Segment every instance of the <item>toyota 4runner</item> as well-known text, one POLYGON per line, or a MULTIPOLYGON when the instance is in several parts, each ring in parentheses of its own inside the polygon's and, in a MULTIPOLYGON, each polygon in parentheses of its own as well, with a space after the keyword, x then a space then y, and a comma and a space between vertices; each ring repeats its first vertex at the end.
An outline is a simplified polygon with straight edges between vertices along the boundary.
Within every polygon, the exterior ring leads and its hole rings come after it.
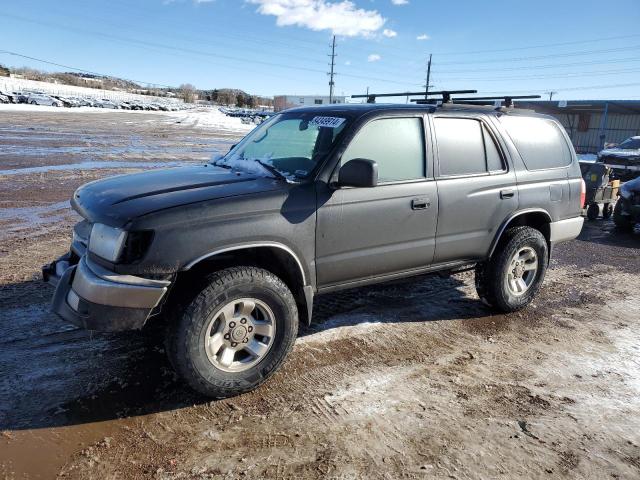
POLYGON ((167 324, 166 349, 174 369, 195 389, 211 397, 225 397, 248 391, 262 383, 280 366, 295 342, 299 322, 311 322, 314 295, 435 271, 448 271, 475 265, 477 295, 497 311, 510 312, 527 306, 540 289, 553 247, 581 233, 584 187, 575 153, 565 131, 553 118, 515 109, 457 105, 387 105, 363 104, 294 109, 278 114, 252 131, 225 156, 211 163, 119 176, 86 184, 76 191, 70 204, 84 219, 75 226, 70 252, 43 269, 43 278, 56 286, 52 308, 61 318, 83 328, 101 331, 118 331, 167 324))

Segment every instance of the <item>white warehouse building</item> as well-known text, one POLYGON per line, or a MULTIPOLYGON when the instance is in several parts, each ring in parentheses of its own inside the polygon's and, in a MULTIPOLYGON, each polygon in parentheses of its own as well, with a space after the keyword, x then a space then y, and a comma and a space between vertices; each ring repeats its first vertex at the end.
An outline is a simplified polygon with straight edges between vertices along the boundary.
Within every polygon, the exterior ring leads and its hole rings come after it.
POLYGON ((287 95, 274 96, 274 110, 277 112, 291 108, 298 107, 308 106, 327 105, 331 103, 336 104, 344 104, 346 97, 344 96, 334 96, 330 103, 330 96, 315 95, 317 96, 287 95))

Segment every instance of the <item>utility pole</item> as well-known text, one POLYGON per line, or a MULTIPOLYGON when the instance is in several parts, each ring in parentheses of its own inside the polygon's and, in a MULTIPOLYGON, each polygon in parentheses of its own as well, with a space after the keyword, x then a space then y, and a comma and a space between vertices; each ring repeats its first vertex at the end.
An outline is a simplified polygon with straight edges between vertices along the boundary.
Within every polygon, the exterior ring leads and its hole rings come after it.
POLYGON ((331 62, 330 66, 331 68, 329 75, 330 75, 330 80, 329 84, 330 88, 330 94, 329 96, 330 104, 333 104, 333 99, 335 82, 334 81, 335 71, 334 73, 335 67, 335 57, 337 56, 335 52, 336 42, 336 37, 334 34, 332 44, 331 62))
POLYGON ((553 95, 559 92, 553 91, 548 91, 550 92, 545 92, 549 94, 549 101, 552 101, 553 95))
POLYGON ((427 66, 427 72, 425 88, 425 100, 429 99, 428 98, 428 94, 430 85, 430 78, 432 59, 432 54, 430 54, 427 66))

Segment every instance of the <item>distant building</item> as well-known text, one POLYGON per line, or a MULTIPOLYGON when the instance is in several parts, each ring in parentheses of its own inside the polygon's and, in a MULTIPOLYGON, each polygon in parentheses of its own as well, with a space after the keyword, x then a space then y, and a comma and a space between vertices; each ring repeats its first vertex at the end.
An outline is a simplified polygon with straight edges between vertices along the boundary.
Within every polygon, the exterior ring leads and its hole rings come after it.
POLYGON ((516 101, 516 107, 535 110, 536 112, 551 115, 561 122, 571 139, 575 149, 579 153, 596 153, 603 148, 605 144, 618 143, 632 136, 640 135, 640 100, 572 100, 570 101, 516 101))
POLYGON ((277 112, 291 108, 298 107, 308 106, 327 105, 331 103, 336 104, 345 104, 345 96, 334 96, 332 102, 329 101, 329 96, 306 96, 286 95, 274 96, 274 111, 277 112))

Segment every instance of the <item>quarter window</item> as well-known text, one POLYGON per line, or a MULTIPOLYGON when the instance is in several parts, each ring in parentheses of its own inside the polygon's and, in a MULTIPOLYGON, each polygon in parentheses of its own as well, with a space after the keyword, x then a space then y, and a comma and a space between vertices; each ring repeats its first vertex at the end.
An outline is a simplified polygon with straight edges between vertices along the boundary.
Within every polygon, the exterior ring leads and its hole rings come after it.
POLYGON ((367 124, 358 132, 345 151, 341 161, 343 165, 350 160, 360 158, 377 161, 378 167, 379 183, 425 178, 425 144, 422 118, 387 118, 373 121, 367 124))
POLYGON ((573 162, 573 153, 556 122, 545 118, 523 117, 505 115, 501 120, 524 162, 527 169, 532 170, 565 167, 573 162))

